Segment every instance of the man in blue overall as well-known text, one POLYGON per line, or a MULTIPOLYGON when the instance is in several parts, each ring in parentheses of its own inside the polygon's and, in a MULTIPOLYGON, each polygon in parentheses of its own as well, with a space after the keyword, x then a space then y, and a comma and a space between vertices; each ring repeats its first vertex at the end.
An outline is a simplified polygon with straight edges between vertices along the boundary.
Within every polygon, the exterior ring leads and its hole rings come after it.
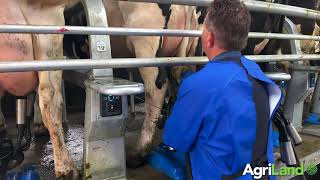
MULTIPOLYGON (((203 49, 210 60, 202 70, 187 77, 182 81, 172 113, 166 123, 163 138, 165 144, 181 152, 189 153, 193 180, 240 179, 253 179, 252 175, 242 173, 249 162, 253 167, 267 167, 269 163, 274 163, 271 127, 272 127, 271 119, 281 100, 281 90, 269 79, 265 75, 256 63, 241 55, 240 51, 246 47, 251 20, 250 15, 244 4, 237 0, 215 0, 209 7, 202 36, 202 43, 203 49)), ((275 179, 275 177, 266 176, 265 178, 275 179)))

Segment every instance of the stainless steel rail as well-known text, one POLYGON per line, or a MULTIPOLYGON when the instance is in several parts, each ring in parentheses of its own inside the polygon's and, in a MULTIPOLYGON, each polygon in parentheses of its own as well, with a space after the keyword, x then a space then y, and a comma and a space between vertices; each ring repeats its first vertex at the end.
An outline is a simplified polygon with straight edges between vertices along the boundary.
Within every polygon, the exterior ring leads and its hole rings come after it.
MULTIPOLYGON (((0 62, 0 72, 14 72, 37 71, 69 70, 94 69, 117 68, 127 68, 144 67, 167 66, 177 66, 182 65, 203 64, 209 61, 206 57, 176 57, 172 58, 168 57, 166 58, 120 58, 96 60, 92 59, 78 60, 58 60, 36 61, 12 61, 0 62)), ((245 56, 257 62, 273 62, 286 60, 287 61, 315 60, 320 60, 320 55, 261 55, 257 56, 245 56)))

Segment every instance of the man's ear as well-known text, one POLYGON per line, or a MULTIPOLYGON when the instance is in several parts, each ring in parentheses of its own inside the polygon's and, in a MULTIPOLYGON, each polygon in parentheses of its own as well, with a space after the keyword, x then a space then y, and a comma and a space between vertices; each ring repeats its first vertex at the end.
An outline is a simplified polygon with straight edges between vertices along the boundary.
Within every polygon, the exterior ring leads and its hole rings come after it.
POLYGON ((211 48, 213 48, 215 44, 215 34, 209 31, 208 32, 207 36, 208 34, 208 41, 207 44, 208 42, 208 47, 211 48))

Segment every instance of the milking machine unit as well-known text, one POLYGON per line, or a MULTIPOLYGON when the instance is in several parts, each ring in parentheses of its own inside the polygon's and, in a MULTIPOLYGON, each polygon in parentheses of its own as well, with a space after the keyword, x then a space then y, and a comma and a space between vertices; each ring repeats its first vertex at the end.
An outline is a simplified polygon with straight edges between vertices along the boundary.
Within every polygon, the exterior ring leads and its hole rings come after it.
POLYGON ((27 97, 16 97, 16 117, 17 135, 17 139, 15 144, 9 139, 4 137, 0 137, 0 177, 5 177, 6 171, 12 169, 16 167, 23 162, 24 158, 23 151, 29 150, 31 139, 31 130, 30 125, 32 114, 33 106, 35 98, 35 94, 31 94, 27 97))
POLYGON ((294 146, 302 143, 302 140, 300 136, 295 128, 292 124, 285 116, 283 111, 281 107, 276 111, 276 112, 275 116, 273 120, 274 124, 277 128, 279 132, 280 150, 281 157, 281 161, 287 165, 289 167, 295 166, 299 166, 300 164, 299 160, 295 151, 294 146))
MULTIPOLYGON (((126 179, 125 146, 124 142, 125 126, 125 122, 127 118, 128 109, 127 96, 130 95, 143 93, 145 87, 140 83, 136 83, 121 79, 113 78, 113 69, 106 69, 98 70, 94 69, 89 74, 90 78, 85 81, 86 91, 85 124, 84 153, 84 162, 83 166, 84 170, 83 178, 102 179, 126 179)), ((83 0, 82 2, 86 12, 87 22, 88 26, 103 27, 107 27, 107 18, 104 6, 101 0, 83 0)), ((107 59, 111 58, 111 52, 109 36, 103 35, 89 35, 90 54, 92 59, 107 59)))
MULTIPOLYGON (((307 78, 308 80, 308 74, 304 72, 293 72, 287 91, 285 100, 283 106, 284 107, 280 106, 276 112, 273 120, 274 126, 278 129, 279 133, 280 150, 281 158, 282 162, 289 167, 295 167, 300 166, 300 162, 295 150, 295 146, 302 143, 302 139, 299 134, 296 128, 300 129, 302 124, 303 105, 302 105, 305 98, 300 98, 304 96, 300 92, 304 93, 308 85, 307 78)), ((299 40, 290 40, 291 54, 302 54, 299 40)), ((293 34, 297 34, 295 26, 290 19, 286 18, 285 20, 284 27, 288 33, 293 34)), ((297 61, 293 63, 298 63, 297 61)))

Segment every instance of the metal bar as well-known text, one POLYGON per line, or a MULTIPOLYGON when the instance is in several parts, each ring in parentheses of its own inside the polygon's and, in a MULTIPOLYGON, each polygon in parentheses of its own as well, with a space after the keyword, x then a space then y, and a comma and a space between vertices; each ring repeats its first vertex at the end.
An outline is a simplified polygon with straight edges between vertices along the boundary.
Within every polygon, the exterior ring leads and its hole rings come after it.
POLYGON ((122 36, 120 35, 143 36, 160 36, 164 35, 169 36, 184 36, 197 37, 201 36, 201 31, 195 30, 177 30, 155 29, 132 28, 110 27, 98 27, 76 26, 46 26, 24 25, 0 25, 0 33, 21 33, 44 34, 62 34, 85 35, 115 35, 122 36))
MULTIPOLYGON (((117 68, 128 68, 145 67, 168 66, 191 65, 204 64, 208 62, 208 59, 205 57, 175 57, 173 58, 169 57, 165 58, 120 58, 97 60, 92 59, 76 60, 58 60, 36 61, 14 61, 0 62, 0 72, 15 72, 38 71, 68 70, 94 69, 117 68)), ((308 60, 320 60, 320 55, 262 55, 258 56, 245 56, 248 58, 253 60, 257 62, 270 62, 285 61, 308 60)))
POLYGON ((268 77, 273 80, 278 81, 287 81, 291 80, 291 75, 286 73, 265 73, 267 77, 268 77))
POLYGON ((298 71, 313 72, 319 72, 320 70, 320 66, 294 66, 290 68, 290 69, 294 71, 298 71))
MULTIPOLYGON (((72 26, 44 26, 22 25, 0 25, 0 33, 22 33, 45 34, 63 34, 86 35, 102 35, 125 36, 167 36, 190 37, 200 37, 203 31, 193 30, 155 29, 132 28, 110 27, 94 27, 72 26)), ((303 35, 295 34, 268 33, 250 32, 249 34, 249 38, 274 39, 288 39, 311 40, 315 40, 320 41, 320 36, 303 35)))
MULTIPOLYGON (((275 3, 264 2, 260 1, 248 0, 240 0, 244 2, 248 9, 252 11, 268 13, 275 14, 280 14, 288 16, 299 17, 310 19, 320 20, 320 15, 319 11, 292 6, 275 3)), ((214 0, 119 0, 117 1, 122 1, 143 2, 153 3, 168 4, 176 4, 192 6, 201 6, 203 7, 211 5, 209 4, 214 0)))
MULTIPOLYGON (((131 95, 130 98, 131 113, 135 113, 135 96, 133 95, 131 95)), ((133 72, 129 70, 129 74, 128 72, 129 76, 129 81, 132 81, 133 83, 133 72)))
POLYGON ((320 40, 320 36, 303 35, 297 34, 290 34, 272 33, 264 33, 254 32, 250 32, 249 34, 249 38, 253 38, 270 39, 281 39, 298 40, 313 40, 318 41, 320 40))

